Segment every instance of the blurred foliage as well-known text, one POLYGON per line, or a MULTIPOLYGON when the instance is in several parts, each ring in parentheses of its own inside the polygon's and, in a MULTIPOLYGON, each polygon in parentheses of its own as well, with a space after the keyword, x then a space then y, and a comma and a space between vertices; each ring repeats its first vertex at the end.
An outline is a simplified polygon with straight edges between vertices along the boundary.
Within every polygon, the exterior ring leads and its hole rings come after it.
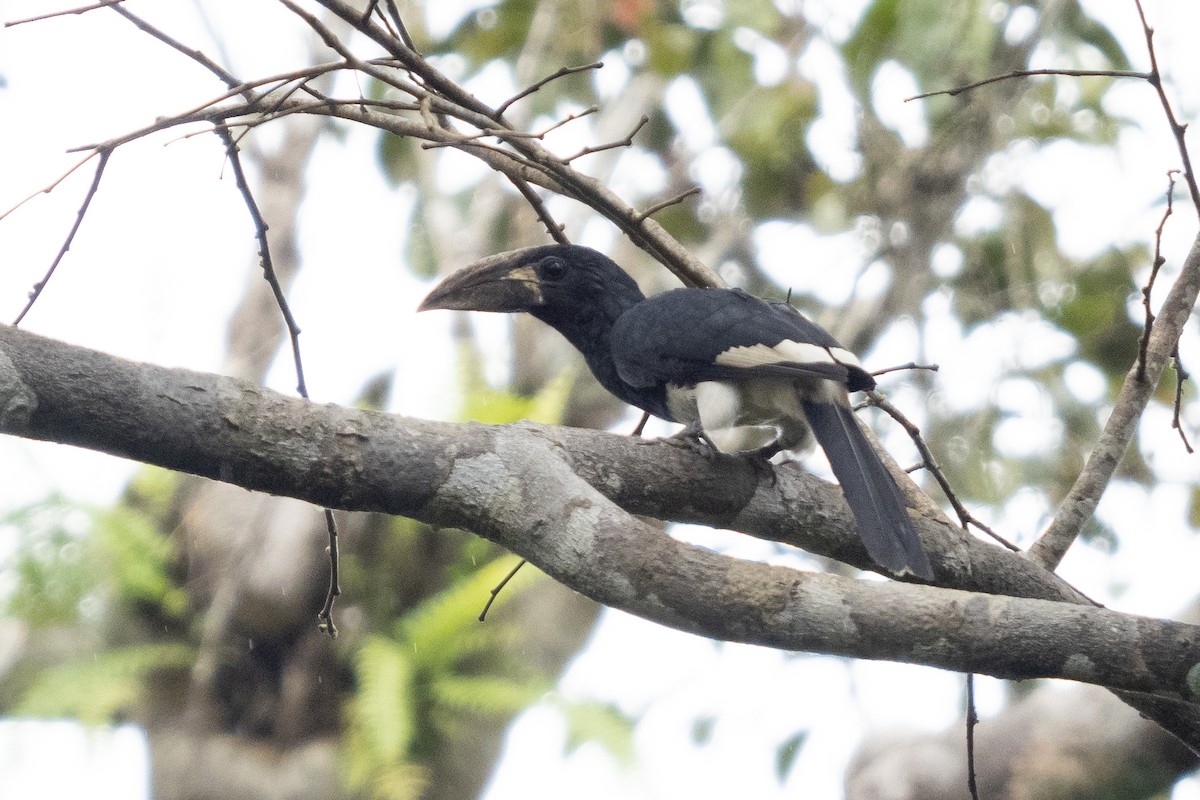
POLYGON ((63 664, 41 671, 12 711, 16 715, 53 718, 72 717, 90 726, 118 722, 133 715, 145 694, 145 686, 161 670, 187 670, 195 660, 195 649, 183 644, 164 643, 113 648, 90 657, 63 664))
MULTIPOLYGON (((132 505, 119 505, 109 509, 89 509, 55 496, 13 512, 0 522, 0 528, 13 531, 16 547, 8 562, 16 581, 4 601, 4 612, 37 627, 91 625, 132 605, 153 607, 164 616, 178 618, 186 611, 187 595, 171 577, 172 545, 149 513, 132 505)), ((176 478, 169 472, 148 467, 134 483, 134 491, 166 478, 169 483, 176 478)))
MULTIPOLYGON (((376 797, 398 800, 419 796, 427 774, 421 762, 437 751, 441 739, 464 723, 464 714, 512 714, 528 705, 552 686, 550 676, 532 674, 512 657, 512 649, 505 647, 518 632, 492 617, 485 625, 479 622, 480 601, 512 568, 508 559, 495 560, 401 615, 389 635, 372 634, 352 658, 359 689, 349 704, 343 759, 350 787, 376 797)), ((496 614, 539 574, 529 566, 515 575, 497 599, 492 612, 496 614)))

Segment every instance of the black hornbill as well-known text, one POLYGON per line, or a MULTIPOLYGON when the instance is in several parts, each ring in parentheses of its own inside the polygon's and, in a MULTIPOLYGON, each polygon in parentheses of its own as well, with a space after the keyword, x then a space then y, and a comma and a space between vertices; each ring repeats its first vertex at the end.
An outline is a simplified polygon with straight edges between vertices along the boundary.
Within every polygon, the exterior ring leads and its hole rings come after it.
POLYGON ((725 452, 796 450, 810 446, 814 436, 825 452, 856 519, 860 537, 874 561, 894 573, 933 579, 931 566, 917 536, 898 487, 856 422, 847 392, 874 388, 874 378, 829 334, 786 303, 762 300, 739 290, 685 287, 646 298, 632 278, 605 255, 589 248, 571 245, 549 245, 502 253, 477 262, 448 277, 427 296, 419 308, 529 313, 558 330, 580 351, 599 383, 619 398, 658 417, 698 428, 716 449, 725 452))

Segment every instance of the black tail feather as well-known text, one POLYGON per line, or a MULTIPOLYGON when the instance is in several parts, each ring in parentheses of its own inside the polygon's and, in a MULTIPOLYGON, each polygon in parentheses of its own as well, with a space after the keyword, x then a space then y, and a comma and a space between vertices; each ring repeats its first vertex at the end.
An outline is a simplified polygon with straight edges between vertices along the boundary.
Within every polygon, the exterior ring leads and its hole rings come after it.
POLYGON ((805 401, 803 405, 806 417, 818 442, 825 452, 856 519, 860 536, 869 554, 876 563, 897 574, 909 573, 927 580, 933 580, 932 568, 909 517, 899 488, 859 427, 852 410, 841 404, 805 401))

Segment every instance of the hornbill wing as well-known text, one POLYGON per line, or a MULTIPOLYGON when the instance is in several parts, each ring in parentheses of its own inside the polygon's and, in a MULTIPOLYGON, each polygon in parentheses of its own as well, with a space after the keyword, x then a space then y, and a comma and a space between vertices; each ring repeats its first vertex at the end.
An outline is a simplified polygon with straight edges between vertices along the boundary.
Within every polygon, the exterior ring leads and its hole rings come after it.
POLYGON ((861 430, 850 408, 839 404, 804 402, 803 407, 812 430, 827 457, 856 519, 860 537, 873 561, 898 574, 909 573, 928 580, 933 580, 932 569, 906 509, 903 497, 897 485, 861 430))
POLYGON ((852 354, 842 348, 831 335, 783 303, 769 303, 737 290, 711 289, 679 289, 648 298, 625 311, 613 327, 611 345, 614 361, 621 378, 635 387, 666 383, 690 385, 705 381, 737 381, 767 376, 824 379, 862 389, 874 383, 852 354))
POLYGON ((614 325, 611 344, 615 365, 623 381, 641 386, 659 383, 696 386, 697 411, 708 438, 723 450, 763 446, 780 434, 754 422, 766 422, 761 407, 773 404, 776 425, 803 427, 805 421, 826 454, 856 520, 860 536, 873 561, 897 574, 909 573, 931 581, 934 575, 895 481, 862 432, 847 401, 847 391, 873 388, 874 380, 831 335, 786 304, 763 301, 736 290, 684 289, 653 296, 627 310, 614 325), (760 378, 785 378, 793 381, 759 381, 760 378))

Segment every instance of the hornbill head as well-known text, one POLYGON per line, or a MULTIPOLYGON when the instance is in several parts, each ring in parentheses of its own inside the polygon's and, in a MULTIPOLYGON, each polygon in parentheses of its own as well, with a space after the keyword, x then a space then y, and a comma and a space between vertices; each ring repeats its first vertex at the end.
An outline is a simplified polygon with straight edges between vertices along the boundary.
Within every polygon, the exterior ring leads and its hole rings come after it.
POLYGON ((613 319, 626 308, 644 298, 634 281, 610 259, 594 250, 580 246, 555 244, 505 252, 482 259, 449 276, 425 298, 418 310, 442 309, 505 312, 527 312, 559 328, 579 315, 608 310, 613 319))

